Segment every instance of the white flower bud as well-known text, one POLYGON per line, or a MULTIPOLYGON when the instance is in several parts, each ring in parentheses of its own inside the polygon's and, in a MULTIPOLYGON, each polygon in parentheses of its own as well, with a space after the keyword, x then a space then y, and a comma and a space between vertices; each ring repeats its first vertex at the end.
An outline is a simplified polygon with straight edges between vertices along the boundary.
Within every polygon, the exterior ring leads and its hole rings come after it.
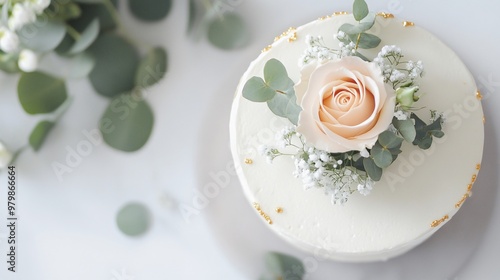
POLYGON ((21 70, 25 72, 32 72, 37 69, 38 63, 38 56, 32 51, 28 49, 25 49, 20 52, 19 58, 18 65, 21 70))
POLYGON ((15 31, 21 29, 23 26, 36 20, 36 16, 35 12, 31 6, 27 3, 16 3, 12 9, 12 13, 8 21, 8 25, 10 29, 15 31))
POLYGON ((0 27, 0 49, 6 53, 10 53, 16 51, 19 45, 19 39, 16 33, 15 33, 4 27, 0 27))
POLYGON ((36 1, 32 2, 32 7, 36 14, 40 14, 49 6, 51 1, 49 0, 34 0, 36 1))

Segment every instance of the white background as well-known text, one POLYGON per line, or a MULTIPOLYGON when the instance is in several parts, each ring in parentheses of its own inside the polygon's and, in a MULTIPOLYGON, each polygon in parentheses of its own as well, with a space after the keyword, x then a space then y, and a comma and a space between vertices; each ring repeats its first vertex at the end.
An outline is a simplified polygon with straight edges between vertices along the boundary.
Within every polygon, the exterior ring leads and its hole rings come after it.
MULTIPOLYGON (((238 236, 228 234, 234 224, 218 222, 214 213, 230 213, 240 206, 221 204, 222 198, 216 197, 187 223, 177 208, 181 205, 190 205, 208 172, 219 172, 218 166, 206 166, 206 162, 213 162, 219 151, 211 151, 209 159, 205 150, 214 147, 214 141, 228 141, 215 127, 225 126, 229 104, 239 77, 249 64, 274 37, 291 26, 297 26, 336 11, 351 11, 351 1, 250 0, 230 1, 246 20, 253 35, 252 43, 240 50, 227 52, 216 49, 203 40, 193 41, 186 36, 187 1, 176 0, 169 18, 157 24, 145 24, 131 19, 125 6, 121 6, 122 15, 131 35, 148 43, 164 45, 170 54, 169 71, 165 79, 150 91, 148 99, 155 112, 156 122, 151 139, 141 151, 130 154, 119 152, 103 144, 94 145, 91 153, 59 181, 52 168, 52 162, 65 163, 68 149, 75 149, 86 138, 82 131, 93 131, 109 101, 97 95, 86 80, 75 80, 68 83, 69 91, 74 98, 73 104, 39 153, 25 152, 17 163, 19 191, 18 271, 15 275, 6 271, 6 196, 5 187, 0 193, 0 279, 63 279, 144 280, 167 279, 255 279, 263 269, 260 257, 263 252, 254 252, 248 244, 238 243, 238 236), (131 201, 143 202, 150 208, 153 219, 152 228, 142 237, 131 238, 122 234, 115 225, 115 216, 120 207, 131 201)), ((483 169, 475 186, 475 193, 460 212, 478 210, 484 216, 472 217, 459 213, 449 224, 479 221, 472 240, 462 239, 459 244, 468 244, 466 260, 455 271, 430 279, 498 279, 500 275, 497 255, 500 250, 500 207, 494 204, 500 202, 497 190, 500 135, 500 111, 494 107, 500 103, 500 56, 498 49, 500 38, 498 34, 500 2, 490 1, 373 0, 368 2, 372 11, 388 11, 405 20, 412 21, 434 33, 455 50, 472 72, 484 96, 483 103, 486 119, 486 137, 483 169)), ((17 77, 1 75, 0 80, 0 138, 12 149, 22 146, 38 118, 24 114, 15 94, 17 77)), ((394 267, 389 273, 386 266, 373 263, 357 274, 341 274, 352 265, 323 261, 320 266, 337 268, 337 274, 322 275, 311 273, 309 279, 374 279, 376 275, 387 275, 386 279, 408 279, 394 267)), ((442 251, 442 266, 462 250, 442 251)), ((444 239, 453 234, 461 235, 446 224, 438 238, 444 239)), ((220 150, 221 162, 227 162, 227 150, 220 150)), ((0 175, 0 184, 5 185, 5 172, 0 175)), ((230 191, 237 196, 238 188, 230 191)))

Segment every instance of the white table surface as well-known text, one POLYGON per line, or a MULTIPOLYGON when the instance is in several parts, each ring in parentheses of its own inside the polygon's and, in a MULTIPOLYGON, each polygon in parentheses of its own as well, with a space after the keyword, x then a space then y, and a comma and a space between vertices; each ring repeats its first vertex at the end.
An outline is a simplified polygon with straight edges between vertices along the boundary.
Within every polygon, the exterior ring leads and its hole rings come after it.
MULTIPOLYGON (((224 232, 224 225, 213 231, 212 217, 202 211, 187 223, 175 205, 189 205, 200 185, 200 161, 204 142, 216 138, 210 131, 207 120, 226 120, 226 116, 210 116, 217 101, 231 99, 239 77, 264 46, 268 45, 274 37, 291 26, 297 26, 336 11, 351 11, 351 1, 250 0, 230 1, 247 21, 253 35, 253 41, 245 48, 231 52, 217 50, 205 41, 194 42, 186 37, 187 1, 177 0, 167 20, 151 25, 132 20, 123 4, 121 13, 132 35, 149 43, 165 45, 170 55, 169 71, 165 79, 151 90, 148 99, 155 112, 156 124, 150 140, 142 150, 129 154, 116 151, 103 144, 94 146, 92 152, 59 181, 52 169, 53 162, 65 162, 68 149, 74 149, 85 138, 83 131, 93 130, 107 105, 107 100, 95 94, 87 80, 73 80, 67 85, 75 102, 49 137, 48 142, 39 153, 25 152, 17 163, 19 191, 18 272, 14 274, 6 271, 6 192, 3 186, 0 193, 0 279, 49 280, 65 279, 140 280, 171 279, 251 279, 261 272, 261 263, 236 264, 220 247, 219 232, 224 232), (115 225, 116 212, 130 200, 147 204, 153 216, 152 228, 142 237, 132 238, 123 235, 115 225), (254 273, 248 274, 241 266, 255 267, 254 273), (165 196, 174 202, 174 207, 165 202, 165 196)), ((394 0, 369 1, 370 8, 375 11, 387 11, 432 31, 455 50, 472 72, 484 96, 483 103, 486 119, 486 136, 483 168, 475 187, 475 195, 465 203, 463 211, 490 198, 482 212, 488 214, 476 218, 485 221, 477 231, 475 251, 470 258, 449 280, 480 279, 500 279, 497 254, 500 250, 500 207, 493 202, 499 202, 498 177, 500 134, 500 110, 494 108, 500 101, 500 56, 499 51, 500 3, 489 0, 468 1, 394 0)), ((38 118, 24 114, 15 94, 17 78, 0 74, 0 136, 10 147, 17 148, 26 142, 27 136, 38 118)), ((5 187, 6 175, 4 171, 0 176, 0 184, 5 187)), ((374 264, 370 273, 385 273, 374 264)), ((241 250, 234 248, 241 255, 245 255, 245 247, 242 243, 241 250)), ((370 277, 347 278, 337 274, 342 279, 370 279, 370 277)), ((310 274, 309 279, 324 279, 310 274)))

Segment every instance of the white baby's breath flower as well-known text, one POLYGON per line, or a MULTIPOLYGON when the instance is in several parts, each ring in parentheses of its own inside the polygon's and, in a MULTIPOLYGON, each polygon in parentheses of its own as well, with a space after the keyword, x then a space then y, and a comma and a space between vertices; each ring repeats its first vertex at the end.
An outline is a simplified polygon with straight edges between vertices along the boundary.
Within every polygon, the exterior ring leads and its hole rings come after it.
POLYGON ((13 156, 12 155, 8 149, 7 151, 7 149, 1 141, 0 142, 0 171, 4 169, 8 166, 11 161, 13 156))
POLYGON ((11 30, 16 31, 22 28, 26 24, 34 22, 36 19, 36 15, 34 10, 30 4, 26 2, 22 3, 16 3, 12 9, 12 13, 8 21, 8 25, 11 30))
POLYGON ((20 52, 19 58, 18 65, 21 70, 25 72, 31 72, 35 71, 38 65, 38 58, 37 54, 32 51, 28 49, 25 49, 20 52))
POLYGON ((33 10, 34 10, 36 14, 40 14, 49 6, 51 1, 49 0, 31 0, 33 10))
POLYGON ((360 151, 360 155, 365 158, 368 158, 369 157, 369 153, 367 149, 365 149, 367 148, 363 149, 360 151))
POLYGON ((394 112, 394 117, 395 117, 399 120, 407 120, 408 118, 407 114, 401 110, 399 110, 394 112))
POLYGON ((19 39, 17 35, 17 34, 2 26, 1 28, 0 26, 0 48, 3 52, 7 53, 11 53, 16 51, 19 45, 19 39))

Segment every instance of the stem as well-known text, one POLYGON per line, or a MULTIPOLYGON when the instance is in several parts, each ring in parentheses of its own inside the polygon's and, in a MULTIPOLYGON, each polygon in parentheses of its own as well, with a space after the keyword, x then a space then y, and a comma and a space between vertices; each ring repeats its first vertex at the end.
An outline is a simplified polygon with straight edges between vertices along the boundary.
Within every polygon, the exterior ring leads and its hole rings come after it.
POLYGON ((286 92, 279 90, 277 90, 275 91, 281 94, 285 94, 286 96, 286 92))
POLYGON ((66 25, 66 30, 69 35, 76 41, 80 39, 81 35, 78 31, 71 26, 70 25, 66 25))
POLYGON ((356 41, 355 50, 357 51, 359 44, 361 36, 361 33, 359 33, 356 41))
POLYGON ((102 0, 102 2, 110 14, 113 21, 117 26, 117 33, 121 34, 127 41, 136 46, 145 48, 149 48, 149 46, 147 45, 132 39, 127 33, 122 23, 121 22, 119 15, 115 7, 111 1, 112 0, 102 0))

